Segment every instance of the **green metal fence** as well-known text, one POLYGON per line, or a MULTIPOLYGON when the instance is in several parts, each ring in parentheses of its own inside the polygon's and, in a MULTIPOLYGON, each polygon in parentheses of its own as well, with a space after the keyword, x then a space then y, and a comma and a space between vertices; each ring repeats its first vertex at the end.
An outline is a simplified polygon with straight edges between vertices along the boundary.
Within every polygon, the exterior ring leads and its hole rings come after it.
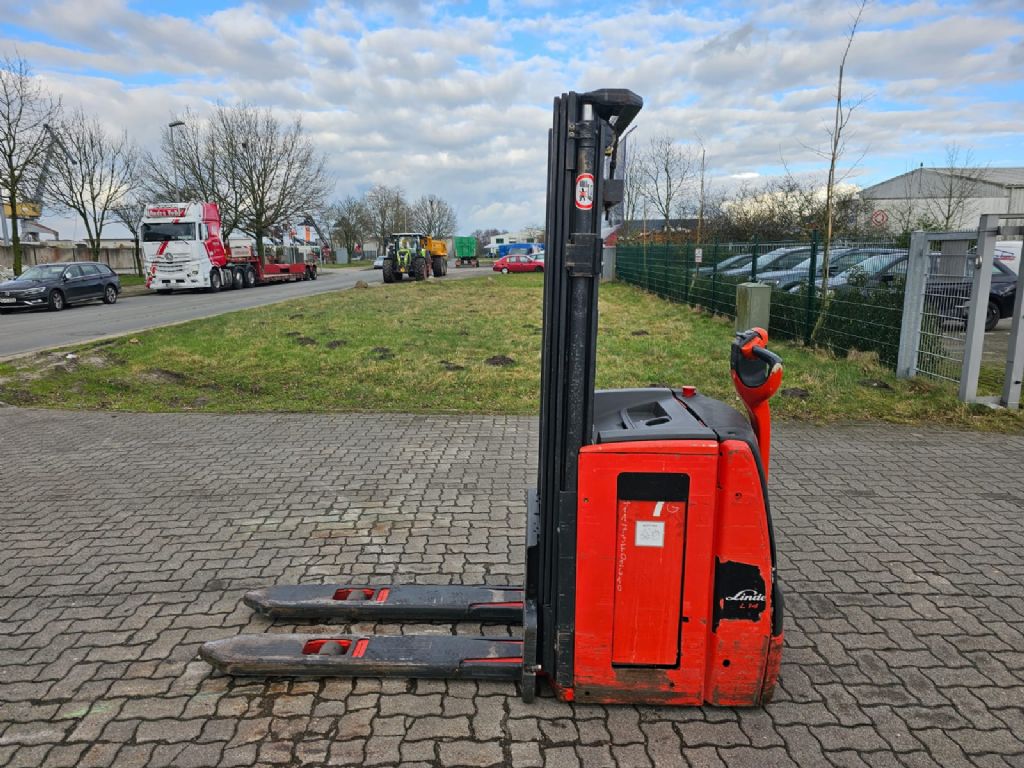
POLYGON ((803 341, 844 356, 855 350, 876 353, 883 364, 895 369, 898 353, 906 269, 906 251, 891 240, 834 243, 830 251, 828 281, 822 293, 824 259, 820 241, 816 235, 805 241, 689 244, 618 244, 616 251, 616 274, 619 279, 671 300, 702 308, 711 313, 735 318, 736 286, 743 282, 755 281, 772 285, 770 332, 773 336, 803 341))

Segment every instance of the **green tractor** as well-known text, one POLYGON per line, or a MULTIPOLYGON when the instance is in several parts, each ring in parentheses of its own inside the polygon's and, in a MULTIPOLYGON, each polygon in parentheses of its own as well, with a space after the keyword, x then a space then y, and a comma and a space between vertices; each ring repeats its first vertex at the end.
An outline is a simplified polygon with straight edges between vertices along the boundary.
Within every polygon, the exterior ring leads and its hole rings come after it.
POLYGON ((435 278, 446 274, 448 267, 448 254, 445 242, 431 238, 421 233, 395 233, 390 236, 383 264, 383 279, 385 283, 392 283, 401 280, 406 273, 416 280, 425 280, 431 272, 435 278))

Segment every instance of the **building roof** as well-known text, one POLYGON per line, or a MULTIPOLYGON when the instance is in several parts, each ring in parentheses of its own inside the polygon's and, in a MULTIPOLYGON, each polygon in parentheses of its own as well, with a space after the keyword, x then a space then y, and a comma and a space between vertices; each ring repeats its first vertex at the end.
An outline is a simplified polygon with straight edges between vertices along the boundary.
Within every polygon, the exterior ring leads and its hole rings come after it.
POLYGON ((861 190, 861 195, 868 197, 886 197, 887 187, 897 181, 916 174, 928 174, 957 175, 970 177, 985 185, 1004 188, 1008 186, 1024 185, 1024 167, 978 168, 922 167, 913 170, 867 187, 861 190))

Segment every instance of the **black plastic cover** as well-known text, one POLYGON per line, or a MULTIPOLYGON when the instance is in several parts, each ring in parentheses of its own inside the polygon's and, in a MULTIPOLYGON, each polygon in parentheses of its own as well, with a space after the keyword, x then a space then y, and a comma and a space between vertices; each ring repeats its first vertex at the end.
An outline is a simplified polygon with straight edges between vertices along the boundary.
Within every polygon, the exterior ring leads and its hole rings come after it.
POLYGON ((645 388, 641 389, 599 390, 594 393, 594 443, 606 443, 661 440, 677 440, 690 439, 717 440, 715 432, 693 415, 685 406, 681 404, 672 390, 665 388, 645 388))

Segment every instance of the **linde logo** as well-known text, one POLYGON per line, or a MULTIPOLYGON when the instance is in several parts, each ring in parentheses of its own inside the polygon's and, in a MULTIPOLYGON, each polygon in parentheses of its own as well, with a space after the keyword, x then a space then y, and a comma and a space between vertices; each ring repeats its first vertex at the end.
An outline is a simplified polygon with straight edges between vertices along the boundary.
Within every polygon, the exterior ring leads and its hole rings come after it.
POLYGON ((727 602, 765 602, 765 595, 760 593, 753 589, 744 589, 731 596, 728 596, 723 599, 727 602))
POLYGON ((180 217, 185 215, 186 209, 181 207, 151 206, 147 208, 147 215, 154 217, 180 217))

